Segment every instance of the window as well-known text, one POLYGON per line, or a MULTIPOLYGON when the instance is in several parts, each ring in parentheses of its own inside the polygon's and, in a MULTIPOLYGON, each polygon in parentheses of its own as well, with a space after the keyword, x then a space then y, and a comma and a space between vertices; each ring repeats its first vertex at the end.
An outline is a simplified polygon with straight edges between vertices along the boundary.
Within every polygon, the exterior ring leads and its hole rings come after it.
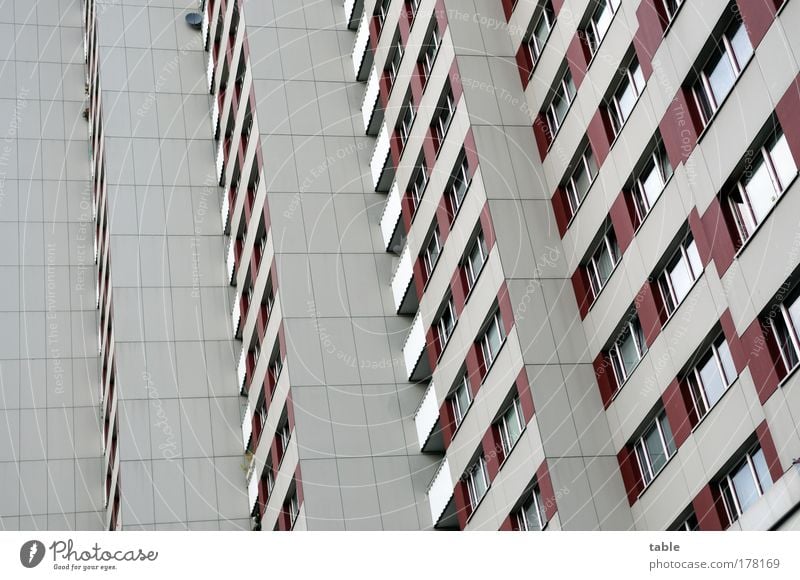
POLYGON ((563 121, 576 94, 576 88, 572 78, 571 72, 566 68, 561 78, 550 90, 553 95, 552 99, 546 109, 546 117, 549 130, 551 136, 555 136, 563 121))
POLYGON ((421 0, 405 0, 405 4, 406 10, 407 15, 410 20, 413 20, 419 8, 421 0))
POLYGON ((632 315, 624 326, 619 336, 609 351, 609 356, 618 387, 625 383, 634 369, 647 351, 647 347, 641 325, 637 315, 632 315))
POLYGON ((658 142, 642 169, 633 181, 632 192, 638 223, 642 222, 660 196, 667 182, 672 175, 673 171, 662 142, 658 142))
POLYGON ((430 238, 425 248, 423 255, 423 262, 426 275, 426 279, 430 277, 435 267, 441 252, 441 248, 439 236, 438 223, 434 228, 430 238))
POLYGON ((384 23, 388 14, 388 10, 391 0, 379 0, 375 13, 377 17, 378 21, 378 30, 382 29, 384 23))
POLYGON ((479 231, 469 250, 464 266, 468 291, 472 289, 486 261, 488 254, 483 232, 479 231))
POLYGON ((720 490, 730 523, 737 521, 742 514, 760 497, 772 486, 772 481, 763 451, 759 446, 745 455, 738 465, 725 476, 720 483, 720 490))
POLYGON ((689 515, 679 521, 677 524, 670 528, 671 531, 699 531, 699 523, 697 517, 693 511, 689 515))
POLYGON ((730 351, 724 336, 720 336, 690 372, 687 378, 690 392, 698 419, 703 418, 722 396, 728 387, 736 379, 737 374, 730 351))
POLYGON ((420 60, 420 64, 423 77, 427 79, 431 74, 439 48, 441 44, 441 40, 438 29, 438 25, 435 20, 432 29, 428 36, 428 37, 423 46, 423 51, 420 60))
POLYGON ((498 430, 504 455, 507 457, 520 437, 525 425, 519 397, 516 396, 500 418, 496 425, 498 430))
POLYGON ((266 465, 264 480, 265 484, 265 497, 269 498, 274 488, 275 482, 274 474, 271 465, 266 465))
POLYGON ((426 163, 425 164, 424 158, 418 165, 411 182, 410 187, 410 192, 413 212, 415 212, 419 206, 426 186, 428 181, 428 175, 426 163))
POLYGON ((466 156, 462 153, 461 159, 451 179, 450 185, 447 190, 447 199, 451 216, 454 219, 462 203, 467 191, 469 184, 469 170, 466 156))
POLYGON ((662 273, 658 278, 658 286, 666 309, 668 314, 673 313, 686 296, 694 283, 702 273, 703 268, 693 236, 689 234, 684 238, 675 254, 667 263, 662 273))
POLYGON ((674 440, 665 412, 663 410, 635 443, 635 450, 643 482, 646 486, 652 481, 676 451, 674 440))
POLYGON ((389 80, 389 87, 393 86, 399 70, 403 55, 403 46, 398 39, 394 46, 388 61, 386 68, 389 80))
POLYGON ((662 0, 664 6, 665 14, 669 22, 672 20, 680 7, 683 3, 684 0, 662 0))
POLYGON ((279 440, 281 452, 283 455, 288 447, 289 442, 291 435, 290 427, 287 419, 284 423, 279 432, 279 440))
POLYGON ((279 352, 271 362, 269 368, 269 373, 272 380, 272 384, 275 385, 281 373, 283 364, 279 352))
POLYGON ((409 100, 404 107, 400 122, 398 126, 398 135, 400 139, 400 146, 402 150, 407 142, 409 136, 412 128, 416 113, 415 109, 411 101, 409 100))
POLYGON ((547 0, 533 27, 531 35, 527 42, 527 45, 530 56, 532 67, 537 63, 554 24, 555 19, 555 15, 551 0, 547 0))
POLYGON ((522 531, 539 531, 543 530, 547 522, 540 490, 538 485, 532 489, 528 498, 523 504, 516 514, 517 528, 522 531))
POLYGON ((597 298, 600 292, 607 282, 620 259, 620 251, 615 234, 612 228, 609 226, 586 265, 586 269, 590 283, 594 298, 597 298))
POLYGON ((693 86, 693 93, 705 125, 707 125, 726 97, 751 56, 753 52, 745 27, 741 21, 735 20, 723 33, 720 41, 716 43, 714 52, 710 55, 706 63, 702 68, 698 79, 693 86))
POLYGON ((595 0, 596 7, 584 32, 587 43, 592 55, 596 53, 602 41, 610 26, 614 16, 620 4, 620 0, 595 0))
POLYGON ((438 149, 443 142, 452 120, 455 110, 455 103, 452 89, 448 86, 445 90, 444 96, 436 109, 434 120, 432 124, 433 134, 438 149))
POLYGON ((481 455, 467 470, 464 476, 469 498, 471 509, 475 510, 488 489, 488 477, 485 460, 481 455))
POLYGON ((503 326, 499 309, 494 313, 479 342, 480 342, 485 368, 488 369, 495 359, 505 339, 505 330, 503 326))
POLYGON ((779 305, 779 310, 771 319, 771 325, 779 346, 780 354, 785 366, 787 373, 795 368, 800 361, 800 327, 800 300, 796 295, 779 305))
POLYGON ((293 528, 299 514, 299 506, 297 496, 295 491, 290 499, 287 505, 287 510, 289 521, 289 529, 293 528))
POLYGON ((443 310, 438 319, 436 324, 438 331, 438 336, 442 352, 451 336, 457 320, 456 314, 452 297, 450 297, 446 302, 443 310))
POLYGON ((627 120, 644 89, 645 85, 645 81, 638 58, 634 57, 622 73, 622 80, 612 96, 610 101, 607 106, 615 135, 618 135, 627 120))
POLYGON ((456 428, 461 424, 470 406, 472 401, 469 382, 466 373, 463 373, 455 390, 450 398, 450 403, 453 414, 454 423, 456 428))
POLYGON ((754 151, 741 179, 737 182, 735 192, 728 198, 742 241, 748 239, 763 220, 788 186, 797 175, 797 167, 782 130, 779 126, 762 147, 754 151))
POLYGON ((577 211, 595 178, 598 171, 590 146, 588 144, 583 153, 576 163, 572 173, 567 180, 565 187, 571 214, 574 215, 577 211))

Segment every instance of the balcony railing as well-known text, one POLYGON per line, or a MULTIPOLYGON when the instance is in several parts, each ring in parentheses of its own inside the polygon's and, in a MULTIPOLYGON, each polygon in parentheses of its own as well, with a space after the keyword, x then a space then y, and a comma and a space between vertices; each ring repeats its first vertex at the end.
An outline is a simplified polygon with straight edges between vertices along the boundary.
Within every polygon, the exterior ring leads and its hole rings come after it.
POLYGON ((404 358, 409 379, 412 376, 420 360, 426 345, 426 338, 420 313, 415 318, 403 349, 404 358))
POLYGON ((374 134, 373 121, 376 111, 376 106, 378 102, 380 91, 379 75, 375 66, 373 64, 366 86, 362 106, 362 115, 365 131, 367 134, 374 134))
POLYGON ((371 172, 374 186, 376 190, 379 190, 385 171, 390 152, 390 133, 385 123, 383 123, 375 143, 375 147, 373 153, 370 163, 371 172))
POLYGON ((389 193, 381 220, 381 230, 385 246, 388 251, 395 251, 400 249, 394 247, 398 244, 395 239, 402 212, 401 198, 399 188, 396 182, 394 182, 389 193))
POLYGON ((413 263, 408 245, 407 244, 401 255, 400 260, 392 278, 392 287, 396 310, 399 312, 402 306, 410 285, 413 278, 413 263))
POLYGON ((442 462, 428 489, 428 497, 431 513, 432 522, 434 526, 438 523, 453 496, 454 490, 454 483, 450 469, 448 459, 445 457, 442 462))
POLYGON ((365 80, 361 77, 369 46, 369 29, 370 17, 368 11, 363 11, 355 39, 352 57, 355 75, 358 80, 365 80))
POLYGON ((439 409, 433 381, 431 382, 415 414, 414 420, 417 432, 420 450, 424 448, 439 419, 439 409))

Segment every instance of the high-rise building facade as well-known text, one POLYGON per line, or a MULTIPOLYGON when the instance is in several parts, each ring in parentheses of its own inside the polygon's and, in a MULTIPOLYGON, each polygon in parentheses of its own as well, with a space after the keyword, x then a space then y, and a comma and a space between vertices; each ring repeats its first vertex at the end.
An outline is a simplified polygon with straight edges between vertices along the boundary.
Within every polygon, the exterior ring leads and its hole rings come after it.
POLYGON ((16 3, 4 26, 15 40, 6 86, 14 163, 3 162, 0 234, 18 252, 1 252, 2 268, 17 290, 2 290, 1 392, 9 444, 2 445, 3 528, 346 530, 649 530, 800 529, 800 378, 800 199, 795 182, 800 164, 800 4, 792 0, 211 0, 199 2, 98 3, 88 0, 39 9, 16 3), (22 93, 35 71, 37 97, 22 93), (183 20, 197 9, 199 30, 183 20))

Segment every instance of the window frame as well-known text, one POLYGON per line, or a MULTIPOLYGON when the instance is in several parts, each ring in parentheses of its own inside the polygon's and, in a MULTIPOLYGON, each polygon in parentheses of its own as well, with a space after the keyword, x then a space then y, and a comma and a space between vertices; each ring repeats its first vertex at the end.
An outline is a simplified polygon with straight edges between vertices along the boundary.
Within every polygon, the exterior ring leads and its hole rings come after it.
POLYGON ((526 46, 531 63, 531 69, 529 77, 533 75, 533 70, 537 64, 552 32, 556 19, 555 13, 551 0, 546 0, 541 11, 535 20, 531 28, 531 32, 526 42, 526 46), (541 46, 539 45, 540 41, 536 34, 537 29, 543 22, 546 26, 546 31, 541 42, 541 46))
POLYGON ((427 278, 430 279, 441 255, 442 249, 438 223, 436 223, 427 242, 423 251, 423 265, 427 278), (434 245, 436 249, 435 256, 431 249, 434 245))
POLYGON ((746 466, 751 477, 758 498, 762 497, 774 485, 770 477, 769 486, 764 486, 758 474, 755 464, 755 457, 760 453, 766 465, 766 458, 763 450, 761 446, 757 444, 744 454, 743 459, 737 462, 734 467, 727 471, 720 481, 718 485, 728 519, 731 525, 735 522, 743 515, 747 508, 742 509, 741 500, 734 481, 734 477, 746 466))
POLYGON ((389 83, 389 91, 393 88, 401 67, 404 54, 404 48, 400 39, 398 39, 392 48, 392 50, 388 58, 385 70, 387 72, 389 83))
POLYGON ((444 91, 436 110, 435 117, 432 124, 434 137, 438 143, 438 150, 442 145, 444 140, 455 115, 456 105, 452 89, 452 87, 448 84, 444 91), (446 117, 445 121, 442 120, 446 117))
POLYGON ((432 26, 426 37, 420 59, 421 70, 424 81, 430 78, 434 68, 440 47, 442 43, 442 38, 438 28, 438 21, 434 17, 432 26))
POLYGON ((614 271, 622 258, 622 253, 619 247, 613 227, 609 224, 588 260, 584 266, 590 283, 590 289, 593 296, 593 301, 597 299, 600 293, 609 281, 614 271), (610 258, 611 266, 608 276, 605 281, 601 283, 600 269, 598 265, 599 261, 599 256, 606 252, 610 258))
POLYGON ((778 125, 758 149, 758 160, 754 160, 747 165, 742 175, 736 182, 736 190, 742 202, 737 202, 732 196, 728 196, 728 204, 734 218, 740 238, 743 242, 748 240, 765 220, 771 209, 775 206, 797 177, 798 170, 796 161, 792 177, 784 184, 781 179, 779 170, 773 152, 782 139, 788 148, 788 141, 782 128, 778 125), (753 208, 753 195, 746 189, 749 182, 745 183, 746 178, 755 174, 755 170, 760 168, 763 163, 769 176, 773 194, 770 207, 759 221, 753 208), (750 211, 746 215, 744 212, 745 207, 750 211))
POLYGON ((668 422, 666 411, 662 409, 653 420, 648 423, 648 426, 636 440, 634 443, 634 451, 642 480, 645 490, 666 466, 669 461, 677 452, 677 447, 674 440, 674 436, 668 422), (657 469, 654 469, 653 460, 647 445, 646 439, 654 430, 658 433, 661 450, 665 457, 664 464, 657 469), (668 430, 669 428, 669 439, 665 433, 665 423, 668 430))
POLYGON ((630 117, 634 109, 645 89, 647 82, 644 78, 643 72, 638 57, 634 54, 625 69, 625 76, 616 86, 606 107, 609 111, 615 138, 620 134, 625 124, 630 117), (635 98, 627 116, 623 115, 623 110, 621 104, 621 94, 627 92, 627 88, 631 88, 635 98), (638 86, 636 73, 637 69, 641 78, 641 87, 638 86))
POLYGON ((579 163, 571 172, 565 183, 564 188, 566 192, 568 205, 572 216, 576 215, 599 173, 599 169, 596 162, 591 146, 587 143, 579 159, 579 163), (586 191, 579 195, 577 184, 579 180, 575 178, 581 172, 585 173, 588 177, 586 191))
POLYGON ((698 423, 704 419, 715 405, 719 402, 730 387, 738 379, 738 372, 733 365, 734 376, 728 378, 721 355, 719 351, 721 342, 725 344, 731 357, 731 363, 733 364, 730 348, 724 334, 720 334, 709 346, 692 366, 686 377, 690 395, 698 423), (715 362, 718 375, 722 380, 723 388, 718 399, 711 403, 708 397, 707 388, 703 383, 700 368, 705 366, 712 358, 715 362))
POLYGON ((539 485, 535 484, 528 494, 528 498, 523 503, 517 511, 516 516, 517 526, 520 531, 543 531, 548 523, 539 485), (528 516, 528 512, 532 510, 526 506, 531 506, 535 507, 535 512, 537 516, 537 527, 531 527, 528 516))
POLYGON ((449 296, 444 302, 444 306, 437 318, 436 325, 439 343, 442 354, 443 353, 455 329, 458 320, 453 297, 449 296), (449 318, 449 324, 446 322, 449 318))
POLYGON ((611 362, 611 366, 617 383, 617 390, 620 390, 630 377, 632 373, 644 357, 648 350, 642 326, 637 314, 632 316, 628 314, 628 319, 612 345, 608 350, 608 355, 611 362), (619 344, 623 343, 628 335, 633 339, 637 354, 638 359, 629 372, 625 367, 619 344))
POLYGON ((404 107, 403 113, 400 117, 398 125, 398 134, 400 141, 400 150, 402 151, 407 143, 410 136, 417 113, 412 101, 410 98, 404 107))
POLYGON ((599 49, 612 24, 622 0, 593 0, 595 7, 590 17, 586 26, 583 30, 584 37, 592 57, 594 57, 599 49), (597 21, 606 9, 610 9, 610 17, 608 20, 608 24, 604 31, 600 32, 597 21))
POLYGON ((467 294, 469 294, 474 287, 488 260, 489 252, 482 229, 480 229, 468 248, 463 265, 465 272, 465 278, 467 285, 467 294), (475 271, 472 257, 477 249, 481 259, 479 268, 475 271))
POLYGON ((700 260, 695 239, 690 231, 684 237, 677 248, 666 262, 657 279, 657 283, 666 312, 670 316, 674 313, 686 298, 694 285, 704 272, 704 268, 700 260), (690 282, 685 295, 679 298, 671 272, 681 263, 689 275, 690 282), (699 271, 695 272, 695 266, 689 250, 694 245, 694 253, 697 257, 697 265, 699 271))
POLYGON ((729 95, 748 62, 752 59, 754 49, 745 28, 744 22, 735 17, 725 28, 719 36, 714 46, 714 50, 707 56, 702 66, 698 67, 699 71, 697 78, 692 85, 692 94, 704 127, 708 126, 725 100, 729 95), (718 98, 714 93, 709 75, 715 70, 716 66, 710 71, 708 69, 712 62, 720 62, 717 57, 726 58, 734 77, 730 87, 725 94, 718 98), (745 63, 739 61, 731 42, 731 38, 735 37, 740 29, 744 30, 745 37, 750 45, 750 52, 745 63), (729 33, 735 28, 734 34, 729 33))
POLYGON ((577 95, 577 88, 568 65, 555 84, 558 88, 551 87, 550 92, 551 96, 545 109, 546 122, 551 136, 551 142, 553 142, 561 127, 577 95), (554 104, 557 98, 563 98, 567 104, 564 110, 564 116, 559 120, 556 108, 554 104))
POLYGON ((472 462, 465 473, 465 481, 471 508, 473 513, 487 493, 490 485, 487 468, 486 461, 482 453, 476 461, 472 462), (483 489, 479 494, 479 488, 476 484, 476 478, 479 474, 483 482, 483 489))
POLYGON ((409 185, 409 189, 412 205, 412 216, 416 214, 416 212, 420 205, 429 181, 427 165, 424 157, 416 166, 409 185), (420 182, 420 177, 422 178, 420 182))
POLYGON ((519 395, 515 395, 502 413, 496 424, 503 452, 506 458, 523 435, 526 425, 519 395), (517 432, 516 437, 512 439, 509 428, 509 424, 512 419, 508 417, 512 411, 516 420, 517 432))
POLYGON ((465 372, 461 374, 458 385, 449 397, 456 431, 459 428, 472 405, 473 399, 467 373, 465 372), (466 405, 462 409, 462 401, 458 393, 462 393, 465 395, 466 405))
POLYGON ((792 295, 778 305, 780 320, 776 320, 777 316, 770 317, 770 325, 779 350, 781 359, 785 367, 787 376, 800 366, 800 330, 793 320, 789 309, 800 301, 800 297, 795 292, 793 297, 792 295), (783 330, 785 330, 788 341, 782 339, 779 325, 783 325, 783 330), (786 343, 793 348, 791 352, 786 352, 786 343))
POLYGON ((506 339, 506 334, 499 308, 497 307, 482 332, 480 338, 480 343, 484 364, 487 372, 491 368, 499 353, 506 339), (495 352, 492 352, 489 340, 489 331, 491 327, 496 327, 500 338, 495 352))
POLYGON ((454 221, 465 199, 471 183, 468 160, 465 153, 462 153, 460 160, 451 177, 447 187, 447 198, 452 216, 451 223, 454 221), (461 196, 457 193, 461 191, 461 196), (457 184, 461 184, 460 188, 457 184))
POLYGON ((636 174, 632 181, 631 194, 633 198, 636 217, 639 225, 643 223, 665 190, 667 184, 675 173, 671 165, 663 142, 659 139, 651 152, 648 160, 636 174), (656 196, 650 201, 644 184, 647 180, 642 177, 650 177, 655 170, 660 182, 660 189, 656 196), (665 164, 669 169, 669 175, 665 173, 665 164))

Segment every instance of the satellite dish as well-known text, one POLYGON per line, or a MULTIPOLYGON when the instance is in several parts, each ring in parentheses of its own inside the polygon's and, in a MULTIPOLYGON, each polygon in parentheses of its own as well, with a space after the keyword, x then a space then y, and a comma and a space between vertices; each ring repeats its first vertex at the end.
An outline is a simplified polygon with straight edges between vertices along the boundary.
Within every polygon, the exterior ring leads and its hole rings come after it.
POLYGON ((203 17, 201 13, 197 12, 186 13, 185 20, 192 28, 199 29, 201 28, 202 24, 203 17))

